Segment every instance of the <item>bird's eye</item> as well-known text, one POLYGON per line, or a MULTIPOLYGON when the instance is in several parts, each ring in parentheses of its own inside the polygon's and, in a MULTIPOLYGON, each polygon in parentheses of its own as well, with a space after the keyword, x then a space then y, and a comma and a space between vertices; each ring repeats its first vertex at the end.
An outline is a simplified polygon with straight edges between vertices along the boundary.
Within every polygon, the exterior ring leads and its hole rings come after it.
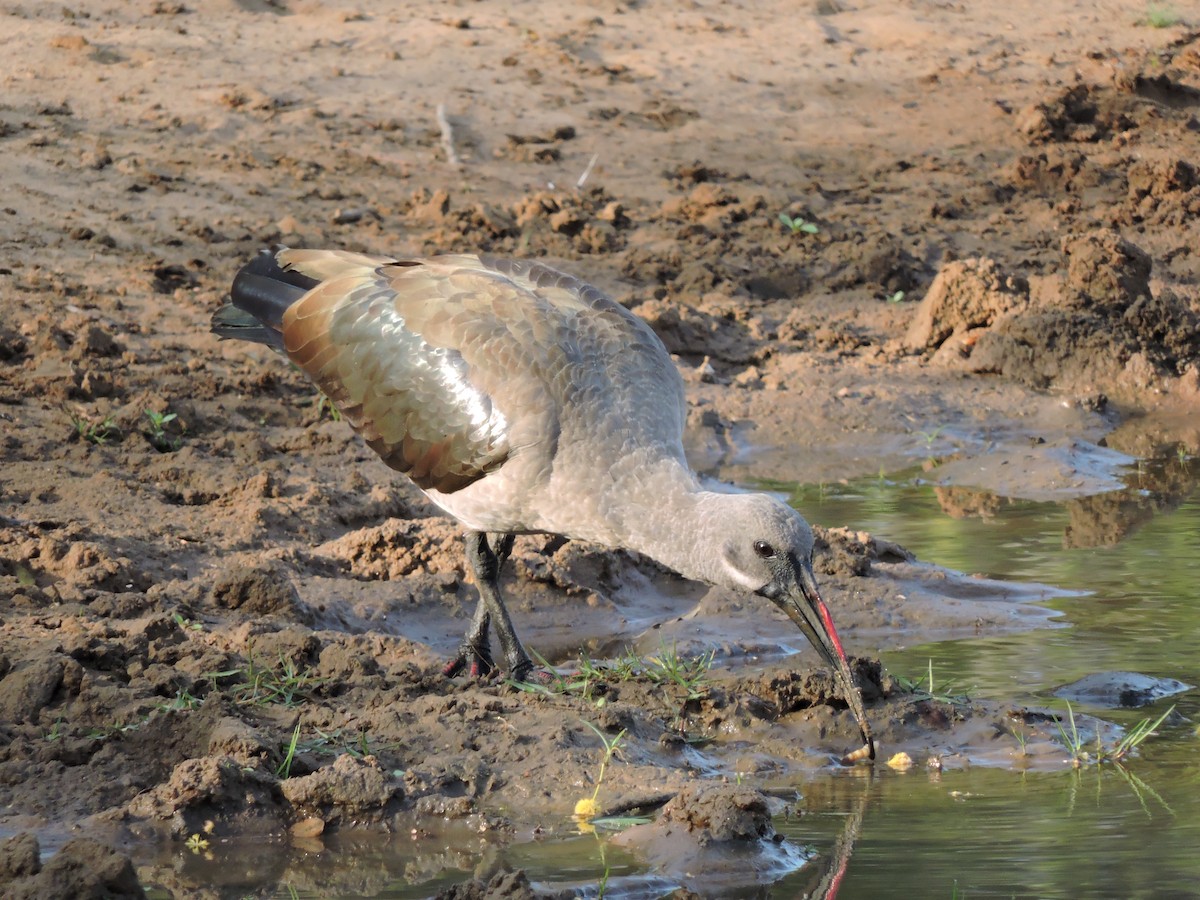
POLYGON ((776 554, 774 549, 771 545, 764 541, 759 540, 754 543, 754 551, 760 558, 767 559, 775 558, 776 554))

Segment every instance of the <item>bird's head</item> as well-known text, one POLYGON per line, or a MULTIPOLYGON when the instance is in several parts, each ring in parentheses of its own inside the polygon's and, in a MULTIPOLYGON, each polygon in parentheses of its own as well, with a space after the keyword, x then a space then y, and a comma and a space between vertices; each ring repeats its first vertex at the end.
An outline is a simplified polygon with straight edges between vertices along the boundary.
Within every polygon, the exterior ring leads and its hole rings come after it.
POLYGON ((721 583, 766 597, 790 617, 837 675, 847 703, 856 716, 869 757, 874 759, 874 746, 860 694, 853 681, 845 654, 829 611, 820 595, 812 566, 814 539, 812 529, 802 516, 785 503, 764 493, 728 495, 722 498, 721 551, 717 574, 721 583))

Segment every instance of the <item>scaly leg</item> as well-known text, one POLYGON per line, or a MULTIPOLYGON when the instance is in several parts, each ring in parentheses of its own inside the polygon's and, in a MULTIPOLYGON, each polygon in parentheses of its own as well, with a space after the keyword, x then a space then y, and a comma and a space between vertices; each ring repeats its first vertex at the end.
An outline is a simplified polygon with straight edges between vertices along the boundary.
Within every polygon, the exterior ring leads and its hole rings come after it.
POLYGON ((483 532, 467 532, 465 539, 467 560, 478 586, 480 597, 471 625, 457 654, 444 669, 445 674, 454 676, 470 665, 470 674, 474 677, 486 674, 494 667, 490 649, 489 626, 494 621, 509 675, 516 681, 525 681, 534 671, 534 666, 521 644, 500 594, 499 582, 501 570, 511 551, 514 539, 510 534, 493 535, 491 539, 483 532))
POLYGON ((495 668, 490 647, 490 618, 486 602, 481 594, 474 613, 471 624, 455 656, 448 661, 442 672, 448 677, 454 677, 467 668, 470 678, 480 678, 486 676, 495 668))

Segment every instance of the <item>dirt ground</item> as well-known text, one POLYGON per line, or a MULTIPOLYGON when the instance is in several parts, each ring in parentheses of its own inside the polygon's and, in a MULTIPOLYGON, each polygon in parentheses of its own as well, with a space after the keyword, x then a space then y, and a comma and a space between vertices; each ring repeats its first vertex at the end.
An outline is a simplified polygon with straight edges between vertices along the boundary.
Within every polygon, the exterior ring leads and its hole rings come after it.
MULTIPOLYGON (((516 835, 567 824, 576 799, 590 795, 602 747, 587 722, 625 742, 600 795, 606 810, 654 806, 702 778, 780 779, 834 766, 858 736, 830 681, 768 605, 685 582, 643 559, 543 538, 520 539, 507 589, 523 639, 566 673, 587 657, 716 651, 717 666, 702 690, 610 673, 562 695, 440 676, 474 602, 456 530, 334 418, 305 379, 263 348, 216 341, 207 327, 239 264, 270 243, 418 255, 476 250, 541 258, 587 278, 648 320, 678 359, 690 389, 689 454, 698 470, 719 478, 825 482, 908 467, 935 455, 947 493, 965 485, 1023 497, 1087 496, 1110 488, 1119 463, 1176 442, 1200 448, 1200 160, 1200 21, 1150 22, 1144 3, 757 2, 465 2, 413 7, 380 1, 212 0, 206 3, 69 1, 0 4, 0 183, 0 787, 0 833, 36 832, 44 851, 80 831, 136 848, 161 837, 288 834, 299 843, 353 827, 406 829, 445 816, 516 835)), ((1029 723, 1031 765, 1062 764, 1035 713, 993 705, 914 704, 874 659, 888 645, 1037 625, 1046 591, 947 574, 870 535, 823 530, 819 572, 844 640, 854 656, 884 758, 904 749, 920 764, 1011 763, 989 747, 1015 717, 1029 723)), ((69 871, 133 895, 129 873, 103 844, 73 842, 56 870, 19 838, 0 847, 0 874, 14 896, 35 896, 69 871)))

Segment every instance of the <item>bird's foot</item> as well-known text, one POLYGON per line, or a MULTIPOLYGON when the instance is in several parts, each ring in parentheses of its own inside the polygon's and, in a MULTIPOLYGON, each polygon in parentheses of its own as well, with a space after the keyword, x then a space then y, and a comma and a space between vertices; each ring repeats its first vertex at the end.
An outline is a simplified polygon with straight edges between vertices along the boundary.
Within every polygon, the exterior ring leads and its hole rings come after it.
POLYGON ((529 659, 525 658, 510 666, 510 677, 513 681, 548 687, 554 684, 559 680, 555 674, 545 669, 536 667, 529 659))
POLYGON ((447 662, 443 669, 443 674, 447 677, 454 677, 464 672, 472 679, 480 679, 489 676, 496 668, 492 658, 490 648, 485 645, 481 647, 465 641, 460 647, 456 655, 447 662))

